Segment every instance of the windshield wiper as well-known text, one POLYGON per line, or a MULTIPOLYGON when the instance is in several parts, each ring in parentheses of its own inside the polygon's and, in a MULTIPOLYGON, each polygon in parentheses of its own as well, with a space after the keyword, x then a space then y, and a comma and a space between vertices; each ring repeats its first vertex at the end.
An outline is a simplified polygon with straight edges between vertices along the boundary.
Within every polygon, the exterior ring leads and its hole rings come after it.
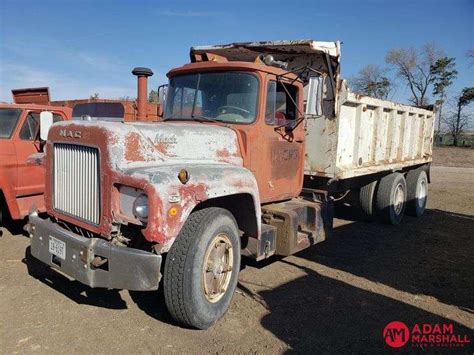
POLYGON ((169 120, 175 119, 180 120, 191 120, 201 122, 206 122, 204 121, 213 122, 221 123, 222 121, 214 119, 214 118, 201 115, 194 115, 191 117, 177 117, 177 114, 175 114, 168 117, 162 119, 163 122, 169 120))
POLYGON ((174 113, 176 114, 173 114, 169 116, 162 119, 162 121, 166 121, 172 119, 180 119, 176 116, 178 116, 178 113, 174 113))
POLYGON ((202 122, 206 121, 218 123, 223 121, 221 121, 217 120, 211 117, 209 117, 201 115, 192 115, 191 119, 194 120, 199 121, 197 122, 202 122))

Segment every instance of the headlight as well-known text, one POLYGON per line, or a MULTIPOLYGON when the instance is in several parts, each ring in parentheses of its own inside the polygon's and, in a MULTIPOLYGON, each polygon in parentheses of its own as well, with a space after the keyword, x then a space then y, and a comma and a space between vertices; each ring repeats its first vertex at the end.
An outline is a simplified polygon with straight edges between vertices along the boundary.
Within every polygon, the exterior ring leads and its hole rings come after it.
POLYGON ((142 194, 136 198, 133 205, 133 212, 136 218, 137 218, 143 222, 146 222, 148 218, 148 199, 146 195, 142 194))

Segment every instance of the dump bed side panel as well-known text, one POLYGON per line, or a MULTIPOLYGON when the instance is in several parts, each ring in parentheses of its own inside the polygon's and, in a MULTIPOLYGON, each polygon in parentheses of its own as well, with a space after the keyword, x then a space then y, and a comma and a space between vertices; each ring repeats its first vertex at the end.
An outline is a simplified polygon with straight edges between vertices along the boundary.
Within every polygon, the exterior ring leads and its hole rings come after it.
POLYGON ((410 166, 430 162, 432 155, 433 132, 434 126, 434 113, 430 111, 346 92, 340 99, 339 113, 335 119, 330 119, 322 117, 308 120, 307 126, 306 165, 306 174, 332 178, 344 179, 394 169, 400 169, 410 166))

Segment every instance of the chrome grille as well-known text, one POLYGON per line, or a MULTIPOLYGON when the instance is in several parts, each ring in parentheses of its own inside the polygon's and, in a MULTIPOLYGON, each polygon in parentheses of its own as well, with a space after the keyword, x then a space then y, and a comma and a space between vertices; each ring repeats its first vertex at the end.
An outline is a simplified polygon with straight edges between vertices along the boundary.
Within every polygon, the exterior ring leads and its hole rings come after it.
POLYGON ((86 221, 93 224, 99 224, 100 220, 100 196, 99 153, 97 148, 71 144, 56 143, 54 146, 54 208, 61 212, 86 221))

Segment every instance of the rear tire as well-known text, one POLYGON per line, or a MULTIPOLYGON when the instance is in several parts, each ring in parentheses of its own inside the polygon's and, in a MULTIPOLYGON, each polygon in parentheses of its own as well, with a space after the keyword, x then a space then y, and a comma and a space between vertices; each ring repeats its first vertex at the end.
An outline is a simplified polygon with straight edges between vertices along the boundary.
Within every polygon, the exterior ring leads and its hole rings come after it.
POLYGON ((377 214, 380 220, 385 223, 396 225, 400 223, 403 217, 407 192, 406 182, 403 175, 399 173, 393 173, 384 177, 379 181, 376 197, 376 202, 377 214))
POLYGON ((164 294, 167 307, 174 319, 179 323, 185 326, 201 329, 207 329, 223 316, 230 304, 238 281, 238 276, 240 269, 240 239, 237 225, 233 216, 226 209, 211 207, 194 212, 189 217, 167 255, 165 264, 164 277, 164 294))
POLYGON ((374 220, 375 211, 374 200, 377 184, 378 181, 374 181, 364 186, 360 189, 359 198, 359 202, 361 210, 362 218, 366 220, 370 221, 374 220))
POLYGON ((419 217, 424 213, 426 207, 428 191, 428 179, 425 170, 421 169, 416 169, 408 172, 406 180, 407 186, 407 202, 405 214, 412 216, 419 217))

